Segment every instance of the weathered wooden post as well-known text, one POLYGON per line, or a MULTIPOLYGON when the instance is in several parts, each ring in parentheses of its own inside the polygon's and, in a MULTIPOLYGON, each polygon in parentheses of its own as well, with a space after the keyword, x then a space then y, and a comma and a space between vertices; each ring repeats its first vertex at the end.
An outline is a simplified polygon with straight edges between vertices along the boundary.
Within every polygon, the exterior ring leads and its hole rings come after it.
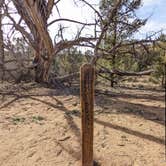
POLYGON ((93 114, 94 104, 94 80, 95 72, 94 67, 90 64, 86 64, 82 66, 80 72, 80 80, 81 84, 80 85, 81 109, 82 127, 82 166, 93 166, 93 130, 94 126, 93 125, 94 117, 93 119, 94 113, 93 114))

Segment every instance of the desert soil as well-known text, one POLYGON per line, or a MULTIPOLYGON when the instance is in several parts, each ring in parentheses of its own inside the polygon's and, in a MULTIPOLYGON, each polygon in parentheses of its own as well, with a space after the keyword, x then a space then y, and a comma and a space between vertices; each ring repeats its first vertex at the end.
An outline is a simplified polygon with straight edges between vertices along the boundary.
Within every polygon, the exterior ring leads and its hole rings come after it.
MULTIPOLYGON (((79 93, 73 91, 73 93, 64 90, 48 89, 32 83, 14 85, 8 84, 1 85, 0 90, 0 166, 79 166, 81 162, 81 125, 80 114, 79 93)), ((165 158, 165 138, 164 115, 165 108, 164 97, 164 91, 156 90, 146 90, 134 88, 119 88, 105 91, 101 90, 96 91, 95 110, 94 135, 94 160, 104 166, 162 166, 166 165, 165 158)))

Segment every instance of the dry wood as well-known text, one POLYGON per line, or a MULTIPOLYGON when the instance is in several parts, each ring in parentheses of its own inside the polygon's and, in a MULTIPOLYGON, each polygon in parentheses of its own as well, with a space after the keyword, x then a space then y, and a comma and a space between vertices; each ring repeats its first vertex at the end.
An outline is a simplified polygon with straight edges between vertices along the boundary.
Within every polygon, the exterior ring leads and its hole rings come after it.
POLYGON ((81 115, 82 121, 82 166, 92 166, 93 164, 93 123, 94 119, 93 114, 94 116, 93 108, 94 110, 94 75, 95 75, 93 66, 89 64, 86 64, 81 67, 81 75, 80 79, 81 83, 80 87, 81 101, 81 107, 82 117, 81 115))
POLYGON ((98 72, 101 74, 101 73, 114 74, 121 76, 136 76, 149 75, 155 71, 151 69, 145 71, 137 72, 126 71, 116 70, 118 69, 111 70, 105 67, 100 65, 101 68, 100 69, 98 72))
MULTIPOLYGON (((110 81, 111 79, 108 77, 101 75, 104 74, 113 74, 121 76, 138 76, 149 75, 155 71, 153 70, 148 70, 140 72, 131 72, 127 71, 113 70, 109 70, 108 68, 102 67, 97 71, 96 70, 96 74, 97 74, 105 79, 110 81)), ((73 73, 66 75, 52 78, 52 79, 62 82, 66 82, 70 80, 74 80, 79 77, 80 73, 78 72, 74 73, 73 73)))

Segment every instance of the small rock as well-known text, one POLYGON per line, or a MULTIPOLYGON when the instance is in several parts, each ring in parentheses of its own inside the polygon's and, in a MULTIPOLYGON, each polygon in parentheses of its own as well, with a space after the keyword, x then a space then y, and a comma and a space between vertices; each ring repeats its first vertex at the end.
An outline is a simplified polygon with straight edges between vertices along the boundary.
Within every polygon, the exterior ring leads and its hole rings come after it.
POLYGON ((93 166, 100 166, 102 165, 98 162, 97 161, 93 161, 93 166))
POLYGON ((71 105, 76 106, 79 104, 76 102, 71 105))
POLYGON ((121 143, 119 143, 118 146, 125 146, 125 144, 121 143))

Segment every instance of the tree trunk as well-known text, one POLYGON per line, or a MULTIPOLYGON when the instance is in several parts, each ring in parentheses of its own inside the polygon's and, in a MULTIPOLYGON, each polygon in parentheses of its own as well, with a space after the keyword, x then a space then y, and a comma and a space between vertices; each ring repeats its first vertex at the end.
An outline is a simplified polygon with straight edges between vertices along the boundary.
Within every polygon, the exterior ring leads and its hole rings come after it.
POLYGON ((162 75, 161 86, 164 88, 166 88, 166 65, 164 65, 164 74, 162 75))
POLYGON ((5 75, 4 66, 4 49, 3 38, 2 23, 2 9, 3 1, 1 1, 0 4, 0 59, 2 66, 0 66, 0 68, 3 70, 1 70, 2 72, 1 75, 2 73, 1 78, 2 82, 4 79, 4 73, 5 75))
POLYGON ((33 63, 35 67, 35 81, 39 83, 44 83, 42 82, 46 83, 48 82, 49 70, 52 59, 50 58, 52 58, 50 50, 48 50, 45 46, 43 42, 44 41, 39 38, 37 38, 38 42, 38 46, 35 49, 35 53, 33 63))
MULTIPOLYGON (((112 73, 113 74, 110 74, 111 83, 111 87, 114 87, 114 76, 116 76, 112 73)), ((113 55, 112 58, 112 68, 114 71, 115 67, 115 55, 113 55)))
MULTIPOLYGON (((114 47, 115 47, 117 42, 117 28, 116 17, 115 20, 114 26, 113 29, 114 27, 113 34, 113 44, 112 42, 113 46, 114 47)), ((112 69, 114 70, 115 69, 116 61, 116 54, 113 54, 112 59, 112 69)), ((109 75, 111 76, 111 87, 114 87, 114 81, 115 83, 114 79, 115 75, 113 74, 109 75)))
POLYGON ((50 63, 51 65, 51 60, 40 55, 36 57, 35 56, 34 63, 36 64, 35 71, 35 81, 39 83, 44 83, 42 82, 47 83, 48 81, 49 73, 50 63))

